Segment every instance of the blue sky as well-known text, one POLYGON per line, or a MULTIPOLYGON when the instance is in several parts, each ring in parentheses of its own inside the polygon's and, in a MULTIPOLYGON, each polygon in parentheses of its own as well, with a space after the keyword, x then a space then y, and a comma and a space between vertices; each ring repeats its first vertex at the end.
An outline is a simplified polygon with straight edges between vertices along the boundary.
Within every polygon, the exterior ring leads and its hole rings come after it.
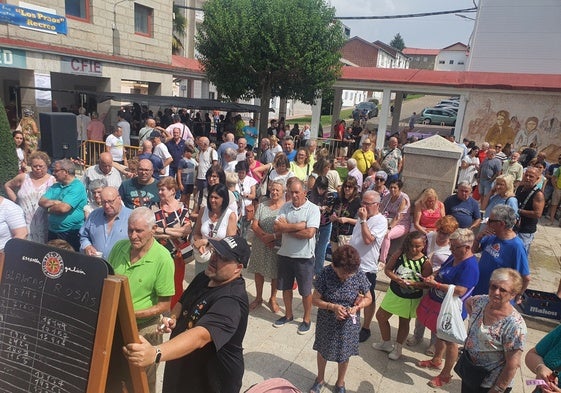
MULTIPOLYGON (((450 14, 429 17, 381 20, 343 20, 342 23, 351 28, 351 37, 358 36, 371 42, 376 40, 380 40, 388 44, 392 40, 396 33, 400 33, 407 47, 428 48, 439 49, 460 41, 467 45, 474 26, 473 21, 450 14)), ((470 8, 474 7, 473 0, 338 0, 325 0, 336 8, 336 16, 384 16, 402 14, 409 14, 470 8)), ((475 13, 463 14, 474 19, 475 13)))

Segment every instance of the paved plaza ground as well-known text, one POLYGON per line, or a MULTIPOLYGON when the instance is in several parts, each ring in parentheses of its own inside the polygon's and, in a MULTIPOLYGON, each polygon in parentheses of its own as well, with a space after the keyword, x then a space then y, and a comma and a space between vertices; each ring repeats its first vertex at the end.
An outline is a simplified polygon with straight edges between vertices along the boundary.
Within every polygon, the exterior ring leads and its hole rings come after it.
MULTIPOLYGON (((264 305, 250 313, 248 329, 244 342, 245 372, 242 391, 263 380, 274 377, 281 377, 287 379, 304 392, 308 392, 316 375, 316 352, 312 349, 315 326, 315 309, 313 315, 312 333, 302 336, 297 334, 296 329, 303 313, 299 295, 295 292, 295 321, 280 329, 273 328, 272 324, 280 315, 275 315, 264 305)), ((371 326, 372 337, 360 346, 360 355, 351 358, 346 379, 347 391, 359 393, 413 391, 418 393, 443 391, 452 392, 460 392, 460 379, 455 375, 450 384, 440 389, 432 388, 427 385, 428 380, 438 374, 434 371, 416 368, 415 363, 419 360, 426 359, 424 352, 428 343, 427 333, 424 342, 415 347, 404 346, 403 357, 397 361, 388 360, 387 354, 373 349, 372 344, 380 339, 378 326, 375 319, 371 326)), ((554 226, 540 226, 530 255, 531 273, 532 277, 530 288, 551 292, 555 292, 560 278, 561 244, 561 228, 554 226)), ((538 318, 525 317, 528 326, 527 349, 531 348, 550 330, 557 325, 556 321, 538 318)), ((516 375, 513 392, 532 392, 533 388, 525 386, 524 380, 535 377, 523 364, 516 375)), ((327 385, 322 392, 332 392, 336 378, 337 368, 336 363, 328 363, 326 374, 327 385)), ((376 294, 378 305, 384 296, 387 280, 382 273, 379 278, 376 294)), ((246 277, 250 302, 255 298, 255 288, 253 278, 249 273, 246 277)), ((192 263, 187 266, 186 280, 190 280, 194 273, 194 267, 192 263)), ((396 337, 397 317, 391 317, 392 337, 396 337)), ((265 284, 264 298, 268 298, 268 283, 265 284)), ((279 303, 282 309, 282 300, 279 292, 279 303)), ((414 324, 412 320, 411 331, 414 324)))

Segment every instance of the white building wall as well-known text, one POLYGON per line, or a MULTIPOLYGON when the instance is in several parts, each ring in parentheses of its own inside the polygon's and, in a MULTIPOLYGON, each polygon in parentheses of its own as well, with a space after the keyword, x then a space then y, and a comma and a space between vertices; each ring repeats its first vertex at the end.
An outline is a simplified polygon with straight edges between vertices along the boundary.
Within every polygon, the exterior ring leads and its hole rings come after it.
POLYGON ((472 71, 479 71, 517 73, 561 74, 561 2, 557 0, 480 0, 478 12, 467 70, 472 71))
POLYGON ((435 66, 435 70, 440 71, 465 71, 466 67, 467 60, 468 58, 465 51, 459 51, 441 51, 436 59, 435 66))

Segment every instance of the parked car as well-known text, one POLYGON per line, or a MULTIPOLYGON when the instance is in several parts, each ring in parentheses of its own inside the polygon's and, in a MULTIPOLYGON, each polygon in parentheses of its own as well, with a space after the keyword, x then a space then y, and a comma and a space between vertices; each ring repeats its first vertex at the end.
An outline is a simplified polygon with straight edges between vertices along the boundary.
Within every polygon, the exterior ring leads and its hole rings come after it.
POLYGON ((457 114, 459 108, 455 106, 450 106, 447 104, 438 104, 433 107, 435 108, 445 109, 447 110, 455 112, 457 114))
POLYGON ((449 106, 458 107, 459 105, 459 101, 455 100, 441 100, 439 103, 439 105, 445 105, 449 106))
POLYGON ((426 108, 422 111, 420 119, 423 124, 442 124, 450 126, 455 126, 457 115, 455 112, 444 108, 426 108))
POLYGON ((365 116, 369 119, 375 117, 377 117, 379 112, 378 108, 376 104, 372 102, 362 102, 358 104, 357 104, 354 110, 358 110, 361 115, 365 116))

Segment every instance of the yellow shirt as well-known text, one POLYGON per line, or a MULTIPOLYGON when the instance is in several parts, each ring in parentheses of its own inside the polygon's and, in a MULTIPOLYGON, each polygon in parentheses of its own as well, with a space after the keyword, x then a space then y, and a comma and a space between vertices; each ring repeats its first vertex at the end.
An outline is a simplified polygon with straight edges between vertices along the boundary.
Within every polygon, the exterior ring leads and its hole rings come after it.
POLYGON ((368 170, 372 165, 375 161, 375 159, 373 151, 369 150, 365 152, 360 148, 353 153, 352 158, 357 161, 357 167, 362 174, 366 174, 368 170))

